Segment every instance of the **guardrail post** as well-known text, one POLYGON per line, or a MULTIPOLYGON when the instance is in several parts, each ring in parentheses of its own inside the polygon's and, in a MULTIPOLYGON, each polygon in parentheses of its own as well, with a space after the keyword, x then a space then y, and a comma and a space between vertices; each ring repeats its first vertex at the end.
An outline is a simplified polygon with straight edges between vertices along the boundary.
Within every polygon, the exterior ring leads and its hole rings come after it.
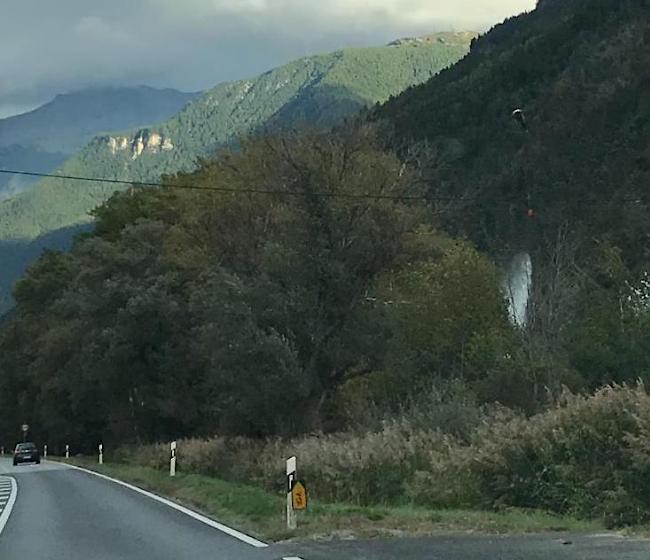
POLYGON ((297 461, 295 455, 287 460, 286 465, 287 487, 287 505, 286 509, 287 529, 293 530, 297 528, 297 521, 296 514, 293 507, 293 502, 292 495, 293 485, 296 479, 297 461))
POLYGON ((176 473, 176 457, 177 441, 172 441, 170 447, 170 477, 175 477, 176 473))

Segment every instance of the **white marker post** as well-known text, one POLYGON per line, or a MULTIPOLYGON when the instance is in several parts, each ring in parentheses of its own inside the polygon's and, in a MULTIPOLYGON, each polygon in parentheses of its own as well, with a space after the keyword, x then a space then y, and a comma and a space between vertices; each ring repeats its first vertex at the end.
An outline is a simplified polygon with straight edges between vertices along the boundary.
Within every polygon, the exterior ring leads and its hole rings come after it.
POLYGON ((5 452, 5 449, 3 445, 1 448, 0 446, 0 455, 4 456, 5 452))
POLYGON ((296 457, 294 456, 287 460, 286 464, 287 486, 287 507, 286 511, 287 525, 288 529, 293 530, 297 529, 297 521, 296 514, 293 507, 293 502, 292 495, 293 485, 296 480, 297 462, 296 457))
POLYGON ((43 456, 45 460, 47 457, 48 446, 46 445, 44 445, 44 449, 43 456))
POLYGON ((172 441, 170 447, 170 477, 175 477, 176 473, 176 455, 177 441, 172 441))
POLYGON ((65 449, 65 458, 68 459, 69 459, 69 446, 70 445, 66 444, 65 449))
POLYGON ((100 443, 98 447, 99 451, 99 464, 102 465, 103 463, 103 444, 100 443))

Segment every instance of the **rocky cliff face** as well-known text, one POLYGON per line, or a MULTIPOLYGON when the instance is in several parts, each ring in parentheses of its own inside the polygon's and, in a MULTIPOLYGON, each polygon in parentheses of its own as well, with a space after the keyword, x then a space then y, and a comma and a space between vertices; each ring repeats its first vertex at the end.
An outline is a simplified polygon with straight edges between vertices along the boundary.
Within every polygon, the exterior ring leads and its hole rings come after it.
POLYGON ((168 152, 174 149, 174 145, 171 138, 163 136, 162 134, 145 129, 139 131, 131 137, 125 136, 107 136, 102 138, 101 142, 105 144, 106 148, 112 155, 116 155, 120 152, 129 152, 132 160, 136 159, 146 152, 154 154, 162 152, 168 152))

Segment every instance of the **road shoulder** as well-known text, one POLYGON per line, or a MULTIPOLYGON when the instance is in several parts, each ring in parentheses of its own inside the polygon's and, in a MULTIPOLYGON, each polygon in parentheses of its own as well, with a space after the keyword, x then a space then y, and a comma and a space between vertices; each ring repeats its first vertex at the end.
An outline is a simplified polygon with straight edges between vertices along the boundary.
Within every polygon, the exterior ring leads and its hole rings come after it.
POLYGON ((456 510, 433 510, 409 506, 397 507, 368 507, 345 504, 328 504, 312 499, 307 511, 299 515, 297 531, 288 531, 284 519, 285 497, 280 493, 271 493, 254 486, 225 481, 212 477, 179 472, 175 478, 170 478, 168 473, 145 467, 113 463, 101 465, 88 460, 74 459, 77 465, 126 482, 175 502, 262 540, 280 542, 296 540, 351 539, 398 537, 420 537, 451 534, 512 534, 569 532, 592 533, 604 531, 602 525, 535 511, 511 510, 500 512, 456 510))

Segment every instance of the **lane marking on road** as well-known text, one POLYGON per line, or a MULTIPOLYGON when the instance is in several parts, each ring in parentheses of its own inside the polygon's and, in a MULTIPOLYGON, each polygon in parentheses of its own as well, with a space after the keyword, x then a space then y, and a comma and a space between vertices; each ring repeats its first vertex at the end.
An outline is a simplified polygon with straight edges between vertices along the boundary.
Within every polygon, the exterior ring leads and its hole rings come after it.
POLYGON ((8 499, 4 504, 0 502, 0 535, 1 535, 12 511, 16 500, 18 490, 17 481, 13 478, 0 477, 0 481, 5 484, 9 484, 11 488, 11 493, 8 499))
MULTIPOLYGON (((174 509, 202 523, 220 531, 256 548, 267 548, 267 544, 241 532, 213 520, 192 510, 167 499, 133 485, 97 472, 73 465, 65 464, 69 468, 90 474, 122 486, 156 501, 174 509)), ((53 461, 52 463, 64 464, 53 461)))
POLYGON ((303 560, 302 558, 298 557, 283 557, 283 559, 281 560, 303 560))

